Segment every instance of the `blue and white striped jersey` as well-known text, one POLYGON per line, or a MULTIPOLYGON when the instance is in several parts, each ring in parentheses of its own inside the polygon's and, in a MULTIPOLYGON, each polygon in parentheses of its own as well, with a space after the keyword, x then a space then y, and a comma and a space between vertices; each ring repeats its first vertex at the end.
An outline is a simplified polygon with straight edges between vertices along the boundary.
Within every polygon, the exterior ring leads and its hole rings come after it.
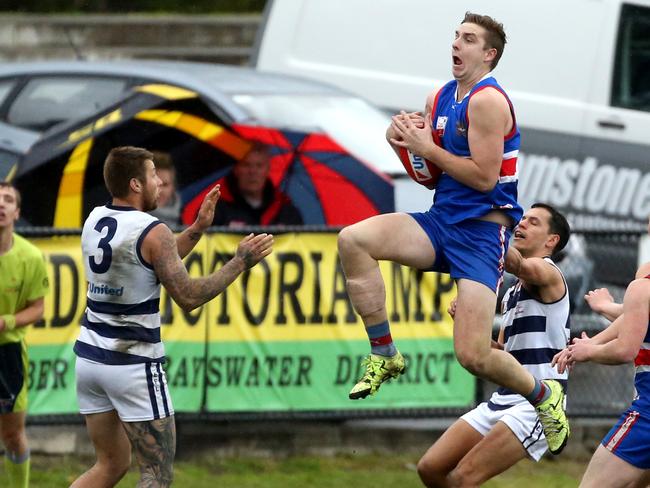
MULTIPOLYGON (((511 354, 537 379, 556 379, 566 388, 568 372, 560 373, 550 364, 554 355, 564 349, 570 338, 570 304, 568 290, 565 280, 565 293, 561 299, 551 303, 544 303, 529 293, 522 285, 520 280, 507 290, 502 301, 504 341, 504 349, 511 354)), ((512 405, 522 401, 523 397, 501 386, 493 395, 489 402, 489 407, 497 410, 499 406, 512 405)), ((559 270, 550 258, 543 258, 559 270)))
POLYGON ((141 248, 144 237, 153 227, 161 223, 157 218, 131 207, 121 207, 108 204, 94 209, 84 224, 81 240, 83 261, 88 285, 86 310, 82 318, 80 333, 74 347, 75 353, 80 357, 105 364, 128 364, 150 362, 164 362, 165 354, 160 335, 160 315, 159 311, 160 285, 152 266, 143 260, 141 248))

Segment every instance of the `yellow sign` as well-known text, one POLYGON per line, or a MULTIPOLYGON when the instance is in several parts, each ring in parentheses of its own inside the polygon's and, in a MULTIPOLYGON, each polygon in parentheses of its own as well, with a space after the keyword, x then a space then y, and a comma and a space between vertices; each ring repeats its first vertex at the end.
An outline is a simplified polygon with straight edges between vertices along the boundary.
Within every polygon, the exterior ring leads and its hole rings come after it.
MULTIPOLYGON (((224 294, 211 302, 209 322, 212 341, 285 341, 306 340, 363 339, 366 335, 360 320, 354 311, 345 290, 344 276, 336 253, 336 233, 293 233, 276 236, 273 255, 238 279, 224 294)), ((381 262, 381 269, 386 285, 387 310, 393 338, 452 337, 452 325, 446 309, 454 294, 451 279, 432 273, 424 273, 388 262, 381 262)), ((210 270, 219 266, 230 257, 240 237, 228 235, 211 237, 207 260, 210 270)))
MULTIPOLYGON (((336 233, 290 233, 276 236, 273 254, 238 278, 224 293, 192 312, 183 312, 162 290, 161 301, 161 316, 163 340, 179 342, 200 342, 206 340, 220 342, 262 341, 266 342, 362 339, 366 337, 361 321, 354 311, 345 290, 344 276, 336 253, 336 233)), ((381 262, 381 269, 386 285, 386 303, 393 337, 407 339, 452 337, 452 322, 446 310, 455 293, 453 282, 448 276, 414 270, 388 262, 381 262)), ((45 253, 52 290, 46 301, 45 319, 30 330, 28 340, 30 344, 65 344, 75 340, 85 304, 86 285, 79 236, 32 240, 45 253)), ((203 276, 216 270, 231 258, 242 236, 213 234, 204 238, 184 261, 192 277, 203 276)))

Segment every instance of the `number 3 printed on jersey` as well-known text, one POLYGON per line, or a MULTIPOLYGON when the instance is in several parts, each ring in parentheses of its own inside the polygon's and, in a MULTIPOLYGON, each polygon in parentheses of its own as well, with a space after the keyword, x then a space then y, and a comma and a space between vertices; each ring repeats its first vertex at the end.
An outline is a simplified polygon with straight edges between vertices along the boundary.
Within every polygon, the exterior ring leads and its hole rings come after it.
POLYGON ((92 271, 99 274, 107 272, 110 267, 112 260, 112 249, 109 243, 115 235, 117 228, 117 220, 112 217, 102 217, 97 223, 93 229, 99 233, 103 233, 104 229, 108 229, 107 234, 98 241, 98 249, 102 250, 102 255, 101 260, 97 261, 95 256, 89 256, 89 264, 92 271))

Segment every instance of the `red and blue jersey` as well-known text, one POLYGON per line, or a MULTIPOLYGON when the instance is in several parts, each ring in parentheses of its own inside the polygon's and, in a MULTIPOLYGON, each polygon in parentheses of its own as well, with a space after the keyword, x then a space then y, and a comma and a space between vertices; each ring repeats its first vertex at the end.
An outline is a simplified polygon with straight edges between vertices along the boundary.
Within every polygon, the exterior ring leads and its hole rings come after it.
MULTIPOLYGON (((650 317, 649 320, 649 325, 646 330, 645 336, 636 357, 634 361, 635 369, 635 377, 636 403, 642 403, 646 407, 650 407, 650 317)), ((650 280, 650 274, 644 277, 650 280)))
POLYGON ((437 184, 432 209, 437 211, 446 223, 453 224, 464 220, 480 218, 493 210, 503 210, 512 220, 514 225, 521 219, 523 211, 517 202, 517 184, 518 180, 517 159, 520 146, 520 135, 516 122, 513 106, 506 94, 493 77, 488 76, 475 85, 462 100, 456 102, 457 80, 452 80, 442 87, 435 98, 432 110, 432 130, 435 143, 456 156, 471 158, 468 140, 469 123, 468 108, 471 97, 483 89, 490 88, 500 91, 508 102, 512 114, 513 122, 512 130, 504 138, 503 154, 499 178, 494 188, 488 193, 481 192, 457 181, 446 173, 442 174, 437 184))
MULTIPOLYGON (((650 470, 650 337, 650 318, 645 335, 634 362, 635 368, 635 398, 630 407, 621 416, 618 421, 601 442, 603 446, 616 456, 636 467, 643 470, 650 470)), ((650 275, 646 275, 645 279, 650 279, 650 275)))
MULTIPOLYGON (((635 369, 635 398, 630 407, 621 416, 619 420, 603 439, 601 444, 612 453, 630 464, 642 470, 650 470, 650 323, 650 316, 644 338, 634 361, 635 369)), ((645 279, 650 279, 650 275, 646 275, 645 279)))

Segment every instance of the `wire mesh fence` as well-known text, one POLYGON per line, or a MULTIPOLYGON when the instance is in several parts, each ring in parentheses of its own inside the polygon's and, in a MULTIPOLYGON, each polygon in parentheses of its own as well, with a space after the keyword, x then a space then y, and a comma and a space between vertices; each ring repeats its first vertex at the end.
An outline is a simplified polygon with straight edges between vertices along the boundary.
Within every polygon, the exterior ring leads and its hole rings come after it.
MULTIPOLYGON (((568 398, 568 413, 574 416, 609 416, 618 415, 632 400, 635 394, 633 381, 634 375, 634 368, 632 364, 613 366, 601 365, 593 363, 577 364, 570 376, 568 398)), ((622 302, 626 286, 633 280, 638 264, 640 239, 643 233, 632 231, 618 232, 590 230, 586 232, 581 232, 578 236, 586 252, 586 257, 592 264, 592 275, 584 280, 588 289, 606 287, 617 302, 622 302)), ((608 326, 608 321, 590 311, 584 300, 584 293, 576 292, 573 301, 576 305, 572 320, 571 333, 572 337, 580 336, 583 331, 592 336, 608 326)), ((567 275, 572 276, 580 273, 580 267, 571 262, 567 269, 567 275)))
MULTIPOLYGON (((591 337, 609 326, 609 321, 591 311, 584 298, 585 293, 590 290, 603 287, 609 290, 615 301, 622 302, 626 286, 633 279, 638 266, 639 244, 642 230, 634 231, 585 230, 574 233, 569 244, 557 261, 566 278, 571 299, 571 337, 579 337, 584 331, 591 337)), ((570 375, 567 398, 568 414, 574 417, 604 417, 617 416, 634 398, 634 367, 630 364, 614 366, 601 365, 593 363, 577 364, 570 375)), ((496 388, 493 384, 479 380, 477 401, 485 401, 496 388)), ((514 277, 506 277, 506 287, 509 280, 513 281, 514 277)))
MULTIPOLYGON (((638 264, 640 237, 644 234, 640 230, 619 232, 590 230, 575 232, 568 246, 558 260, 558 264, 565 274, 571 297, 571 337, 578 337, 583 331, 592 336, 607 327, 609 322, 590 310, 584 299, 584 295, 588 290, 600 287, 608 288, 616 301, 622 301, 625 288, 634 277, 638 264)), ((568 394, 568 414, 573 417, 616 417, 630 402, 634 395, 633 379, 634 370, 632 365, 608 366, 589 363, 577 365, 571 373, 568 394)), ((253 418, 319 418, 340 419, 366 417, 444 417, 455 416, 463 412, 455 408, 401 410, 368 412, 363 410, 339 412, 258 412, 246 414, 253 418)), ((79 233, 77 229, 70 229, 54 232, 49 228, 20 229, 27 236, 38 236, 60 234, 66 235, 79 233)), ((476 402, 485 401, 496 388, 493 384, 477 379, 476 402)), ((79 422, 79 417, 68 416, 42 416, 36 419, 38 423, 79 422)), ((224 417, 212 416, 216 419, 227 420, 237 419, 239 415, 231 414, 224 417)), ((514 276, 506 277, 503 291, 514 281, 514 276)), ((202 418, 207 415, 203 413, 197 416, 202 418)), ((300 229, 289 229, 296 232, 300 229)), ((193 418, 197 415, 187 415, 193 418)))

